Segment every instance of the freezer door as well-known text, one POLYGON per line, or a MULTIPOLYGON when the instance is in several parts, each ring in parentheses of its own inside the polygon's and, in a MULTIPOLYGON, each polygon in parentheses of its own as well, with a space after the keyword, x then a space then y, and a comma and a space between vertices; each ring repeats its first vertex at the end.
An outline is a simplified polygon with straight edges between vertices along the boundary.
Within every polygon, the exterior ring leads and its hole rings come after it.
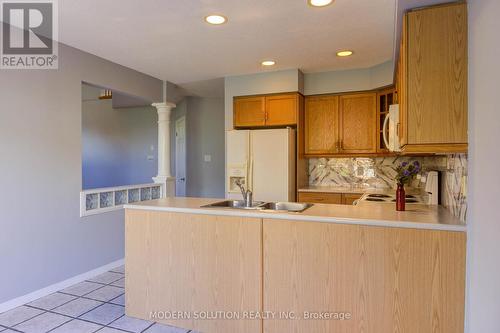
POLYGON ((249 147, 250 147, 250 130, 231 130, 226 132, 226 144, 227 148, 226 161, 226 197, 230 199, 241 199, 241 192, 235 185, 235 181, 238 180, 247 186, 249 173, 250 155, 249 147))
POLYGON ((251 160, 250 171, 250 181, 252 185, 254 200, 263 201, 295 201, 295 131, 292 129, 273 129, 269 130, 255 130, 250 133, 251 140, 250 141, 251 160))

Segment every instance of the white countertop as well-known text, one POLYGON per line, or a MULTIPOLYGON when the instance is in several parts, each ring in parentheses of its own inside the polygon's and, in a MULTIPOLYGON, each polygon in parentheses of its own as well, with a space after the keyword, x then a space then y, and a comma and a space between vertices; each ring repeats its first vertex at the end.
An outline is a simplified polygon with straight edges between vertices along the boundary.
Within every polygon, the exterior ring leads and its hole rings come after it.
POLYGON ((355 206, 347 205, 317 204, 301 213, 295 213, 283 212, 221 208, 208 208, 200 207, 223 199, 190 198, 178 197, 171 197, 162 199, 142 202, 125 205, 125 209, 134 209, 210 215, 237 216, 274 219, 280 219, 329 223, 349 224, 375 226, 454 231, 465 232, 467 227, 463 224, 446 209, 440 206, 418 205, 408 205, 405 212, 397 212, 394 205, 389 204, 371 205, 373 204, 355 206))

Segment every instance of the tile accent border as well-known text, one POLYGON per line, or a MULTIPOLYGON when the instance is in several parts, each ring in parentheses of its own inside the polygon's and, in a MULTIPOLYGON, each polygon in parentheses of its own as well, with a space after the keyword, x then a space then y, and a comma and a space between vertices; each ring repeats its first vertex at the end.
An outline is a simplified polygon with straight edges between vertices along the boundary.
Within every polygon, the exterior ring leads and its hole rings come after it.
POLYGON ((35 291, 25 295, 8 301, 0 304, 0 313, 2 313, 33 301, 69 287, 81 282, 85 281, 96 276, 121 266, 124 265, 124 259, 120 259, 100 267, 65 280, 35 291))
POLYGON ((125 204, 142 201, 153 200, 161 198, 164 192, 163 185, 158 183, 152 183, 148 184, 144 184, 124 186, 93 189, 85 190, 80 192, 80 217, 104 213, 121 209, 125 204))

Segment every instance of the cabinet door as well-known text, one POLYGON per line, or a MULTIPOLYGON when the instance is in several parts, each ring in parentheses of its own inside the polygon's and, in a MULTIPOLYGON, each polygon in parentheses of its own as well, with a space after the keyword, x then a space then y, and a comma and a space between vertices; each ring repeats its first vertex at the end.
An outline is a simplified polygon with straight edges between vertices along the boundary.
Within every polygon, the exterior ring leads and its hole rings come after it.
POLYGON ((414 11, 407 14, 407 37, 408 41, 407 50, 407 107, 408 145, 440 145, 467 144, 467 15, 465 3, 456 4, 414 11))
POLYGON ((234 127, 256 127, 265 125, 265 97, 261 96, 256 97, 235 97, 234 100, 233 110, 234 120, 234 127))
POLYGON ((311 203, 336 204, 342 204, 342 195, 339 193, 328 193, 308 192, 299 192, 298 197, 298 202, 311 203))
POLYGON ((284 95, 280 95, 268 96, 265 98, 266 120, 266 126, 276 126, 293 125, 297 124, 298 94, 286 94, 284 95))
POLYGON ((263 321, 265 333, 302 332, 326 333, 355 332, 377 333, 396 332, 414 333, 433 332, 440 333, 463 332, 465 284, 465 233, 453 232, 308 222, 264 219, 263 226, 263 284, 264 288, 263 311, 292 313, 297 316, 297 320, 285 320, 277 317, 263 321), (326 313, 339 314, 346 313, 351 316, 346 320, 337 320, 318 316, 326 313), (303 318, 304 313, 313 313, 319 317, 303 318))
POLYGON ((304 131, 305 137, 305 154, 333 154, 339 152, 339 135, 338 128, 339 124, 338 103, 338 96, 313 96, 305 98, 305 127, 304 131))
POLYGON ((340 145, 341 152, 345 154, 356 153, 376 153, 376 93, 368 93, 366 94, 357 94, 340 96, 339 108, 340 116, 340 134, 341 138, 340 145))
MULTIPOLYGON (((239 313, 246 311, 261 311, 262 307, 262 220, 255 218, 204 215, 132 210, 127 210, 125 219, 126 259, 126 294, 127 314, 142 319, 151 319, 150 313, 174 310, 180 313, 189 313, 213 311, 223 311, 239 313)), ((156 320, 164 324, 188 328, 194 331, 209 333, 253 333, 262 331, 262 321, 249 319, 227 320, 219 317, 209 320, 193 317, 166 317, 156 320)))
POLYGON ((355 201, 361 198, 362 194, 361 194, 346 193, 342 195, 342 204, 347 205, 353 205, 354 201, 355 201))
POLYGON ((398 82, 398 100, 400 113, 399 116, 399 123, 398 132, 400 143, 402 147, 407 144, 408 135, 407 134, 407 71, 407 54, 406 50, 407 46, 407 18, 406 14, 403 18, 403 28, 401 38, 400 52, 398 66, 398 76, 397 74, 398 82))

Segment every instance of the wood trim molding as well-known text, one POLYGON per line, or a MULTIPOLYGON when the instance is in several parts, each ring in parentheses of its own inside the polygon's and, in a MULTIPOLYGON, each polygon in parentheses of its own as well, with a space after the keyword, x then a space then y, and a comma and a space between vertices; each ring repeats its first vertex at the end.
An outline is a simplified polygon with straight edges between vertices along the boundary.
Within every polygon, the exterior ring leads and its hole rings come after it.
POLYGON ((296 91, 288 91, 284 92, 280 92, 264 94, 257 94, 245 95, 241 95, 233 96, 233 100, 236 98, 240 98, 259 97, 267 97, 283 95, 293 95, 297 94, 302 96, 306 96, 301 93, 302 92, 296 91))
POLYGON ((468 143, 457 143, 455 144, 408 144, 402 147, 402 154, 423 154, 456 153, 468 153, 468 143))
POLYGON ((43 297, 64 289, 89 279, 123 265, 125 260, 120 258, 119 260, 112 262, 97 268, 62 281, 56 283, 41 289, 34 291, 30 293, 8 301, 0 303, 0 313, 3 313, 9 310, 13 309, 22 305, 43 297))

